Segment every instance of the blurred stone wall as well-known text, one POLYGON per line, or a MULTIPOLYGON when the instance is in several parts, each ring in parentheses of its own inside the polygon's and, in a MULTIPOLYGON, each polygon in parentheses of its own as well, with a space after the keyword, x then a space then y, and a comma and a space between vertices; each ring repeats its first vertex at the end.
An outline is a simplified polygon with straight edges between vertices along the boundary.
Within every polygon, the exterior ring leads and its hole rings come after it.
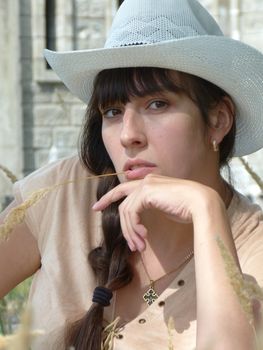
MULTIPOLYGON (((26 129, 25 146, 27 154, 25 158, 25 172, 31 172, 33 169, 38 168, 48 162, 71 154, 76 153, 79 132, 85 110, 84 104, 72 96, 61 83, 53 71, 48 68, 43 58, 43 50, 46 46, 46 42, 45 23, 46 19, 45 6, 45 1, 41 0, 34 0, 31 7, 32 11, 31 15, 33 19, 32 36, 33 77, 32 82, 33 102, 25 115, 25 119, 29 120, 26 129), (33 123, 30 121, 33 115, 33 123)), ((99 47, 103 45, 105 34, 106 12, 106 0, 97 1, 93 0, 87 1, 79 1, 81 0, 69 1, 57 0, 55 3, 55 30, 56 36, 54 44, 56 50, 67 50, 99 47)))
MULTIPOLYGON (((1 0, 0 3, 0 88, 0 162, 19 176, 22 176, 23 161, 22 148, 22 124, 21 101, 21 93, 22 89, 21 84, 20 57, 20 51, 19 42, 20 30, 19 23, 20 11, 18 1, 14 0, 1 0)), ((7 201, 11 191, 11 184, 0 169, 0 210, 2 201, 7 201)))

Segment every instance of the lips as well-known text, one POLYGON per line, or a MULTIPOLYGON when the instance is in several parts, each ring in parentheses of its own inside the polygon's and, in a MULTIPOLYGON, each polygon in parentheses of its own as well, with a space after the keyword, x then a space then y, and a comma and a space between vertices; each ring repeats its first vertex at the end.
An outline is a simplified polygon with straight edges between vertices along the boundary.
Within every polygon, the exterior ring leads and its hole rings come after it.
POLYGON ((125 164, 123 170, 124 170, 126 179, 130 180, 141 179, 145 177, 147 175, 153 172, 156 167, 157 166, 153 163, 138 159, 133 159, 135 160, 128 160, 125 164))

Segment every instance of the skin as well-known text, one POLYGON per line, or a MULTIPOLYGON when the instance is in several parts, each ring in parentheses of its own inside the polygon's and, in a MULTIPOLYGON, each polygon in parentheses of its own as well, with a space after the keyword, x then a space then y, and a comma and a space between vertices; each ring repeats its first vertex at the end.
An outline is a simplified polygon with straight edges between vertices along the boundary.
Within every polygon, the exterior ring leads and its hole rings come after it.
MULTIPOLYGON (((239 264, 226 211, 232 196, 220 176, 219 169, 218 153, 213 151, 211 144, 213 140, 220 142, 230 129, 232 122, 232 115, 229 108, 229 100, 224 99, 210 114, 211 127, 205 126, 199 111, 193 102, 186 95, 176 95, 167 91, 154 96, 134 97, 125 105, 113 105, 102 111, 103 120, 102 135, 105 146, 117 172, 122 171, 128 159, 142 159, 154 165, 148 174, 138 172, 138 177, 129 182, 124 174, 118 176, 121 184, 106 194, 93 206, 93 210, 102 210, 115 201, 125 198, 119 207, 121 227, 125 238, 134 254, 142 254, 150 276, 154 281, 180 263, 190 250, 194 248, 196 276, 197 300, 197 350, 210 347, 213 341, 213 349, 253 349, 253 329, 248 323, 226 275, 223 261, 215 237, 219 236, 233 256, 238 266, 239 264)), ((136 264, 134 273, 140 276, 143 266, 136 264)))
MULTIPOLYGON (((41 267, 41 259, 38 247, 37 242, 26 225, 23 223, 16 227, 10 235, 8 240, 0 241, 0 277, 1 275, 0 284, 0 299, 5 296, 8 292, 21 282, 36 272, 41 267)), ((0 224, 2 224, 6 215, 12 208, 18 206, 15 201, 0 214, 0 224)))

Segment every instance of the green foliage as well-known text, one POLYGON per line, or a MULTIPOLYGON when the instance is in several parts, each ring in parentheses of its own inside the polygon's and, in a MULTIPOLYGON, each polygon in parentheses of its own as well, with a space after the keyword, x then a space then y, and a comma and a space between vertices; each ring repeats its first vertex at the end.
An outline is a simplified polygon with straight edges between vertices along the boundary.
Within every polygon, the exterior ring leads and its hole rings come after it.
POLYGON ((21 315, 23 309, 24 309, 28 295, 31 282, 32 278, 29 278, 21 283, 8 294, 0 301, 0 334, 4 335, 13 333, 19 323, 19 315, 21 315))

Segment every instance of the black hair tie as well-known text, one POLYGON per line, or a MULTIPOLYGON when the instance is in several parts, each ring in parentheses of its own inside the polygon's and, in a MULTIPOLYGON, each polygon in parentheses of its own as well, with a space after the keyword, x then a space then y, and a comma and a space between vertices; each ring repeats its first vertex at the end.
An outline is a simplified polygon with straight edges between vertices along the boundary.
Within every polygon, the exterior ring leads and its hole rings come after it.
POLYGON ((111 290, 105 287, 99 286, 100 287, 96 287, 93 293, 93 296, 92 301, 99 304, 104 307, 110 305, 110 301, 112 298, 113 294, 111 290))

